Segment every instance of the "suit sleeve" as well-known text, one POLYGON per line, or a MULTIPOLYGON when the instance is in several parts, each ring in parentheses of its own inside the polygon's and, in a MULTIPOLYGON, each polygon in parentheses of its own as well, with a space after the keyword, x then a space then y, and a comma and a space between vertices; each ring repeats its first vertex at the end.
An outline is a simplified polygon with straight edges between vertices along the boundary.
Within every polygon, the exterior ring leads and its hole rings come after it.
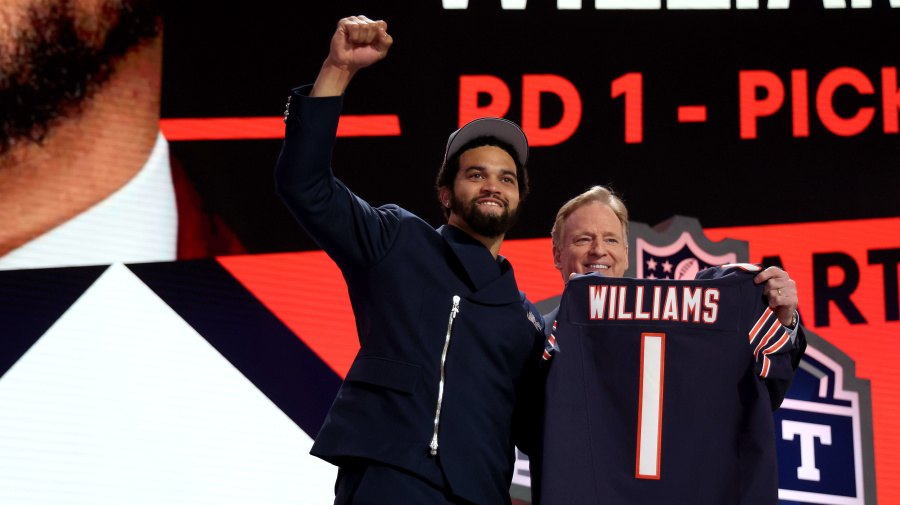
POLYGON ((533 304, 525 298, 523 301, 526 311, 530 312, 542 328, 534 330, 532 348, 521 380, 516 392, 517 396, 516 407, 513 418, 513 436, 514 442, 519 449, 530 457, 536 455, 539 448, 542 428, 543 403, 544 397, 544 374, 540 367, 541 357, 543 351, 545 339, 543 329, 547 323, 533 304))
POLYGON ((404 211, 393 205, 375 208, 353 193, 333 175, 331 167, 332 153, 335 142, 343 97, 307 97, 310 85, 292 90, 284 142, 275 170, 276 192, 306 231, 338 265, 345 274, 364 269, 377 261, 387 252, 397 234, 404 211))
POLYGON ((791 352, 791 357, 792 365, 794 372, 798 367, 800 362, 805 352, 807 345, 807 341, 802 324, 796 329, 798 330, 796 339, 791 352))

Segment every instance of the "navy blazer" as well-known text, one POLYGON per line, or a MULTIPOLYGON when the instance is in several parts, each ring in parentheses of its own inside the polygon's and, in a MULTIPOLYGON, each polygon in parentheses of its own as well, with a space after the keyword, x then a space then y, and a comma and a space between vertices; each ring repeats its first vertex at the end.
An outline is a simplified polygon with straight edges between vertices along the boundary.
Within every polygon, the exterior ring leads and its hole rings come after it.
POLYGON ((357 325, 360 348, 310 453, 338 465, 362 457, 408 470, 474 503, 508 503, 516 442, 524 451, 531 447, 534 412, 522 413, 532 399, 543 338, 540 315, 517 288, 512 267, 502 256, 495 260, 486 246, 449 224, 436 230, 423 220, 394 204, 373 208, 332 176, 330 165, 342 97, 308 98, 299 88, 292 93, 285 140, 276 169, 277 191, 300 223, 339 266, 346 281, 357 325), (455 295, 460 298, 447 351, 444 387, 438 429, 438 452, 432 456, 428 447, 434 437, 442 357, 455 295))

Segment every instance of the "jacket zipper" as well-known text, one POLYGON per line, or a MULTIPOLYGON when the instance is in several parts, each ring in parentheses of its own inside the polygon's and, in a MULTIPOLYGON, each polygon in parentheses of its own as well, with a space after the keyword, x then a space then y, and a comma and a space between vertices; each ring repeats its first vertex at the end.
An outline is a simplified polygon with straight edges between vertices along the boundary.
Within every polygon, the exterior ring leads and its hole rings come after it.
POLYGON ((434 430, 433 437, 430 444, 430 455, 435 456, 438 450, 438 434, 440 417, 445 378, 445 364, 450 341, 452 328, 454 320, 459 311, 460 296, 453 295, 453 305, 450 313, 445 341, 441 358, 440 373, 440 377, 436 410, 434 422, 434 430))

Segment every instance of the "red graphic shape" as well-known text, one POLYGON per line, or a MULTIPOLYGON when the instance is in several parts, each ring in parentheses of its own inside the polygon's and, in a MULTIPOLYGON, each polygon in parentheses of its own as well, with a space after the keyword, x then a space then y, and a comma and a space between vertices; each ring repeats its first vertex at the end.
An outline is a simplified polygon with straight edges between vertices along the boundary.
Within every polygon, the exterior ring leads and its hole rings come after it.
POLYGON ((875 107, 861 107, 852 118, 843 118, 836 113, 833 107, 832 101, 837 88, 845 85, 851 87, 861 95, 874 94, 874 87, 866 75, 857 69, 846 67, 842 67, 831 71, 822 79, 816 94, 816 108, 823 125, 833 133, 842 136, 854 136, 865 130, 871 122, 875 114, 875 107))
POLYGON ((245 287, 341 377, 345 376, 359 348, 354 316, 352 312, 345 282, 340 271, 331 259, 322 251, 292 253, 230 256, 217 258, 218 262, 245 287))
MULTIPOLYGON (((167 140, 172 141, 205 140, 277 139, 284 138, 284 125, 282 117, 241 117, 237 118, 183 118, 161 119, 159 123, 160 129, 167 140)), ((337 137, 390 136, 399 136, 401 132, 399 117, 395 115, 341 115, 337 133, 337 137)))
POLYGON ((898 124, 898 109, 900 109, 900 90, 897 85, 897 67, 884 67, 882 70, 882 95, 883 115, 884 133, 896 133, 900 132, 900 124, 898 124))
POLYGON ((570 138, 579 127, 582 111, 582 102, 576 87, 569 80, 557 75, 548 74, 544 75, 523 75, 522 99, 523 103, 522 114, 522 128, 528 138, 530 146, 548 146, 561 144, 570 138), (562 117, 556 125, 545 127, 540 126, 540 117, 541 93, 553 94, 561 99, 563 107, 562 117))
POLYGON ((642 107, 642 74, 631 72, 623 75, 611 82, 611 97, 614 98, 624 95, 625 107, 625 143, 641 143, 643 138, 642 107))
POLYGON ((529 300, 535 303, 562 294, 564 284, 561 272, 553 267, 552 242, 550 238, 538 239, 508 240, 503 242, 499 253, 507 258, 513 266, 516 280, 519 290, 525 292, 529 300))
POLYGON ((777 75, 768 71, 757 70, 753 71, 740 71, 739 76, 740 134, 741 139, 752 139, 757 137, 757 119, 761 117, 770 116, 780 109, 783 103, 785 91, 783 83, 777 75), (766 96, 762 98, 757 98, 758 89, 764 90, 766 96))
POLYGON ((706 106, 698 105, 692 106, 678 106, 678 121, 683 123, 688 122, 705 122, 707 119, 707 111, 706 106))
POLYGON ((791 71, 792 109, 792 119, 793 135, 796 137, 809 137, 809 116, 808 91, 808 72, 804 69, 796 69, 791 71))
POLYGON ((460 128, 471 121, 483 117, 504 117, 509 110, 511 102, 511 94, 509 88, 503 80, 495 76, 489 75, 461 75, 459 81, 459 117, 458 124, 460 128), (479 95, 486 95, 490 97, 490 102, 482 107, 478 104, 479 95))

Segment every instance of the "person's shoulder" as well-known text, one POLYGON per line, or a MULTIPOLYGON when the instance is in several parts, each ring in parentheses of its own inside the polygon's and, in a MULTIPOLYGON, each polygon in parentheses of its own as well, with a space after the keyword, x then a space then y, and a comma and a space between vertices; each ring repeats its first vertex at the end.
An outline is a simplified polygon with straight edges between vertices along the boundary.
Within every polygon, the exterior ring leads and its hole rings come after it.
MULTIPOLYGON (((381 214, 382 223, 394 223, 387 226, 393 229, 400 244, 410 245, 410 241, 416 243, 423 241, 433 244, 437 248, 443 243, 440 231, 418 215, 396 204, 385 204, 374 208, 374 212, 381 214)), ((408 254, 421 254, 423 251, 411 250, 408 254)))
POLYGON ((524 292, 519 291, 520 298, 525 309, 527 318, 535 327, 538 332, 543 332, 545 327, 545 322, 543 317, 533 303, 529 300, 524 292))
POLYGON ((416 214, 396 204, 390 203, 375 207, 376 211, 381 213, 395 216, 402 224, 412 226, 419 227, 433 231, 436 229, 416 214))

